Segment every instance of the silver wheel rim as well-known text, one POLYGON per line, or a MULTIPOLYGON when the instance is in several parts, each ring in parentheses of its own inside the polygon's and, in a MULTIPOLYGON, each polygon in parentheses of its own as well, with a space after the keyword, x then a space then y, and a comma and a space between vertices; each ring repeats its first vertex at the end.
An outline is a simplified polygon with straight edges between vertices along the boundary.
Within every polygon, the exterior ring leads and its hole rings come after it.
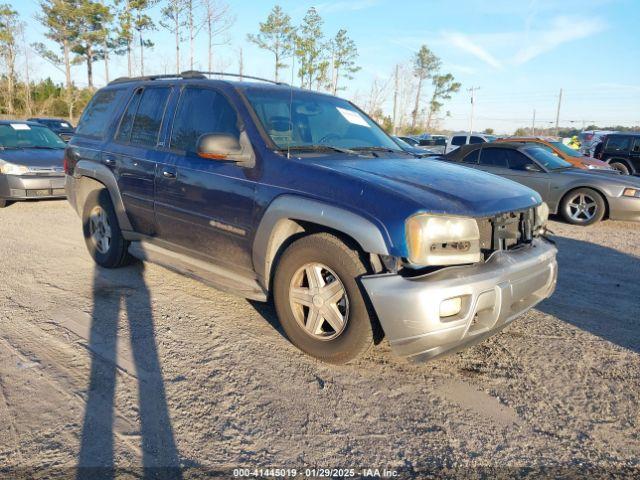
POLYGON ((615 163, 611 165, 613 169, 614 169, 626 175, 629 173, 627 169, 624 165, 617 163, 615 163))
POLYGON ((93 244, 97 251, 102 254, 106 254, 109 250, 111 243, 111 230, 107 215, 103 208, 99 206, 95 206, 91 211, 89 215, 89 224, 90 236, 93 244))
POLYGON ((308 263, 301 267, 293 276, 290 284, 289 295, 290 305, 297 323, 306 333, 316 339, 325 341, 335 339, 345 330, 349 314, 349 303, 345 287, 337 275, 328 267, 319 263, 308 263))
POLYGON ((594 218, 598 209, 598 205, 595 199, 590 194, 580 193, 573 196, 568 203, 569 216, 574 220, 578 222, 587 222, 594 218))

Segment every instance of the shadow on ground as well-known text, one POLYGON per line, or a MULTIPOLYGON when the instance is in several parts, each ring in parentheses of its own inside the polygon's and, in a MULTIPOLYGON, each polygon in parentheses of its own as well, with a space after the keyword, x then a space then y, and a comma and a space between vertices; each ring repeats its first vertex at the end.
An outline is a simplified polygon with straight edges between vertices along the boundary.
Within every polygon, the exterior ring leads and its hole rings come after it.
POLYGON ((561 237, 553 237, 558 247, 559 276, 557 289, 553 296, 539 305, 537 309, 554 316, 559 319, 630 350, 640 353, 640 261, 638 257, 592 243, 561 237))
POLYGON ((77 473, 77 479, 111 479, 117 476, 114 461, 114 441, 115 399, 117 358, 118 326, 121 307, 126 313, 130 334, 130 341, 138 382, 138 400, 143 472, 145 478, 174 479, 181 478, 179 457, 174 438, 166 400, 164 384, 155 341, 154 324, 149 292, 143 277, 143 266, 138 264, 116 272, 96 268, 93 287, 94 303, 90 335, 91 367, 88 395, 82 433, 77 473))

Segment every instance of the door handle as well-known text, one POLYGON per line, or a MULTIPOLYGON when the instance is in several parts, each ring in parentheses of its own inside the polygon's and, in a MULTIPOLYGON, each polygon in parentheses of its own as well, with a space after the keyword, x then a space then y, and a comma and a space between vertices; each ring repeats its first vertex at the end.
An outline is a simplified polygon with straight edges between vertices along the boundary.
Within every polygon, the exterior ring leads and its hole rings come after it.
POLYGON ((104 158, 104 163, 108 166, 115 166, 116 164, 116 160, 114 157, 108 156, 104 158))
POLYGON ((163 170, 162 174, 164 178, 171 179, 175 179, 176 177, 176 173, 168 170, 163 170))

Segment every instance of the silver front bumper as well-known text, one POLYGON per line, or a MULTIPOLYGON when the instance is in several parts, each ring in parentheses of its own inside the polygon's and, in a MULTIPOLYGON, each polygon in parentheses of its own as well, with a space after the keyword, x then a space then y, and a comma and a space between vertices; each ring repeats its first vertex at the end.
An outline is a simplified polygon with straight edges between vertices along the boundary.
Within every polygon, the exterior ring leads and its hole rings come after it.
POLYGON ((65 177, 60 175, 42 174, 40 175, 0 175, 0 198, 15 200, 21 200, 39 198, 63 198, 66 196, 65 187, 65 177))
POLYGON ((532 246, 510 251, 496 252, 485 264, 448 268, 419 277, 409 278, 394 274, 388 274, 363 277, 362 282, 376 311, 379 320, 394 353, 417 360, 425 360, 454 351, 481 340, 497 332, 518 316, 552 294, 555 288, 557 277, 556 247, 544 239, 535 239, 532 246), (455 316, 440 318, 440 307, 442 302, 457 297, 462 297, 462 311, 455 316))

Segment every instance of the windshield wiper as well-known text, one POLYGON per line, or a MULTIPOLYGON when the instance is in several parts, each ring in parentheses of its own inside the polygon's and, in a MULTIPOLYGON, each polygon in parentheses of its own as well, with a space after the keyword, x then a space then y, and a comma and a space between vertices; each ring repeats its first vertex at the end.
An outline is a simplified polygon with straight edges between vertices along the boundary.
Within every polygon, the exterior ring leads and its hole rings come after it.
POLYGON ((24 147, 24 148, 39 149, 49 149, 53 150, 66 148, 61 146, 62 147, 44 146, 35 145, 33 146, 24 147))
POLYGON ((327 145, 303 145, 299 146, 292 146, 288 148, 281 148, 277 150, 285 152, 289 150, 294 151, 299 151, 306 152, 304 151, 312 152, 331 151, 348 154, 355 155, 359 154, 355 150, 327 145))
POLYGON ((386 147, 371 146, 369 147, 352 147, 352 150, 357 151, 381 152, 398 153, 408 153, 403 150, 399 149, 394 149, 386 147))

